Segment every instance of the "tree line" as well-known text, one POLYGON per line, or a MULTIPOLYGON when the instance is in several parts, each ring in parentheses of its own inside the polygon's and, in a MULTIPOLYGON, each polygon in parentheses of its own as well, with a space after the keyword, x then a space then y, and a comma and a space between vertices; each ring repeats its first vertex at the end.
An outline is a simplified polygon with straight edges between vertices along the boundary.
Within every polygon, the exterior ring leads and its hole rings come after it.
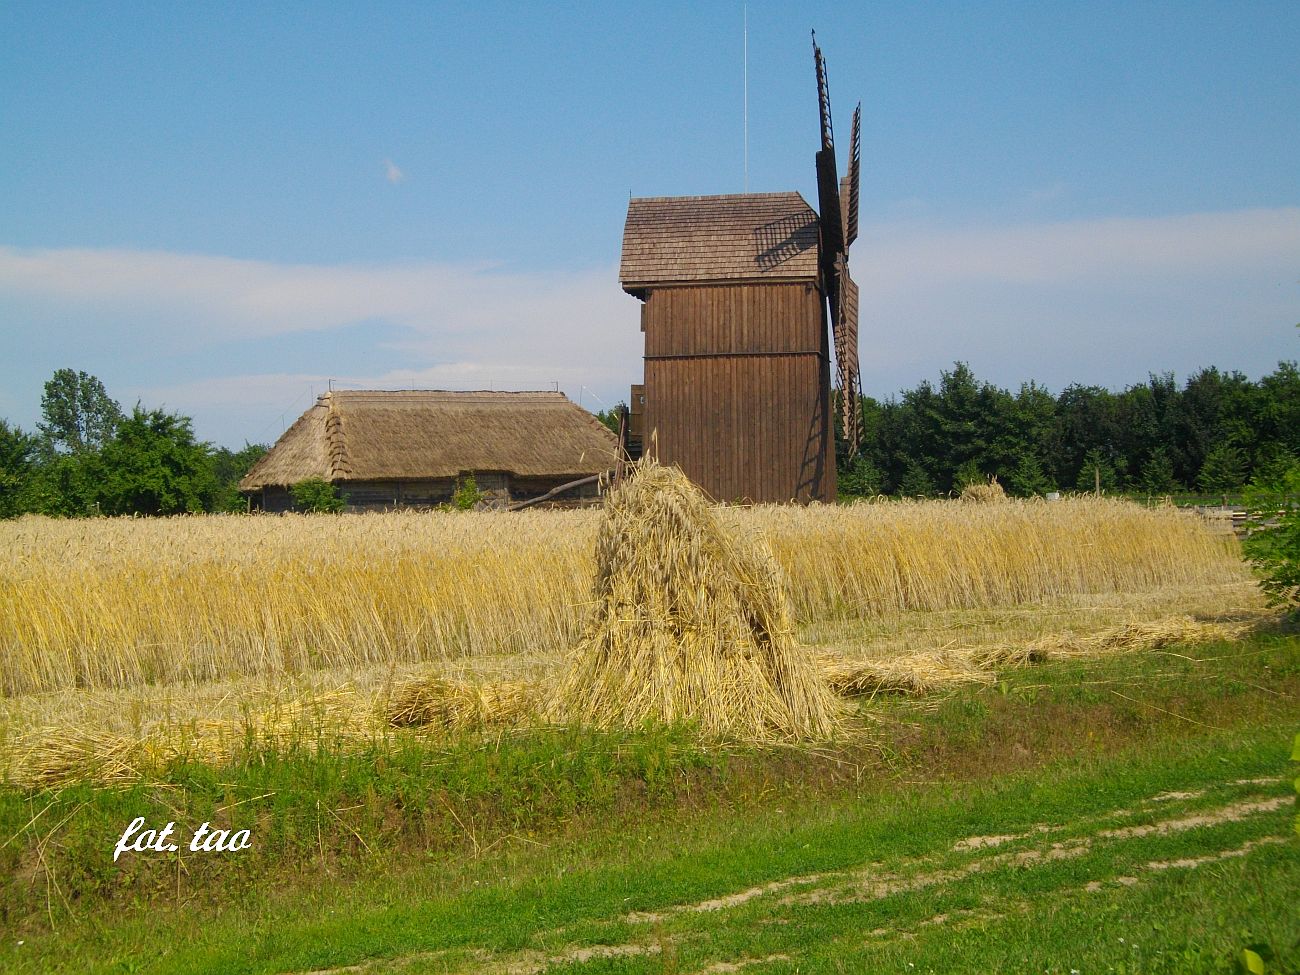
MULTIPOLYGON (((1116 392, 1097 386, 1070 385, 1056 395, 1032 381, 1013 392, 981 380, 963 363, 892 398, 862 398, 863 447, 853 459, 840 441, 839 484, 843 495, 942 496, 994 475, 1010 493, 1022 496, 1093 488, 1157 495, 1196 492, 1211 495, 1235 494, 1248 484, 1276 482, 1300 462, 1300 371, 1293 360, 1254 382, 1239 372, 1202 368, 1180 387, 1168 372, 1116 392)), ((235 451, 196 440, 189 417, 137 405, 127 414, 93 375, 60 368, 44 386, 40 421, 31 433, 0 419, 0 518, 32 513, 60 516, 140 514, 152 515, 246 510, 237 482, 269 447, 251 443, 235 451)), ((597 415, 617 430, 616 409, 597 415)))
POLYGON ((0 418, 0 518, 30 513, 66 517, 133 514, 154 515, 247 510, 237 482, 269 447, 247 444, 237 452, 196 440, 189 417, 136 405, 128 414, 108 394, 101 380, 84 372, 61 368, 45 383, 37 431, 27 432, 0 418))
POLYGON ((1237 493, 1249 482, 1277 480, 1300 459, 1300 369, 1290 360, 1255 382, 1239 372, 1204 368, 1178 386, 1171 372, 1152 376, 1117 393, 1097 386, 1070 385, 1057 395, 1030 381, 1014 392, 978 379, 964 362, 942 373, 937 386, 927 381, 886 400, 862 398, 863 446, 859 456, 851 459, 840 443, 839 480, 842 495, 942 496, 994 475, 1011 494, 1027 496, 1058 490, 1107 490, 1159 495, 1191 492, 1214 495, 1237 493))

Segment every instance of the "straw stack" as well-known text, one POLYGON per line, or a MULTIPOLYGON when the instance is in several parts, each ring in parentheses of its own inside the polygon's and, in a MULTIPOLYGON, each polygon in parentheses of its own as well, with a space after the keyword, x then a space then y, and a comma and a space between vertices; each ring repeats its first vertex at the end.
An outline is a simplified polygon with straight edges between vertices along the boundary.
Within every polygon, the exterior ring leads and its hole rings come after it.
POLYGON ((593 604, 583 633, 550 705, 552 719, 608 727, 634 727, 649 722, 692 722, 705 736, 749 740, 820 740, 834 736, 839 724, 840 705, 807 652, 796 644, 781 571, 763 541, 725 531, 707 500, 678 469, 645 458, 631 469, 623 483, 608 496, 598 534, 593 604))
POLYGON ((321 749, 345 743, 356 745, 372 740, 378 732, 377 719, 356 695, 342 689, 314 694, 307 698, 276 702, 268 708, 248 711, 237 719, 193 719, 173 723, 158 722, 129 734, 92 727, 49 725, 28 730, 7 741, 7 761, 0 765, 0 779, 21 787, 52 788, 79 781, 106 783, 135 780, 159 771, 180 759, 221 767, 252 747, 321 749))
POLYGON ((522 681, 507 681, 492 683, 474 683, 461 680, 426 675, 411 679, 397 689, 387 706, 388 723, 398 727, 427 726, 455 729, 498 727, 518 723, 534 713, 539 694, 535 684, 522 681))
POLYGON ((1008 500, 1005 490, 997 479, 995 475, 990 475, 987 482, 975 482, 965 485, 960 492, 959 501, 970 504, 998 504, 1008 500))
POLYGON ((990 684, 996 680, 993 673, 981 669, 966 655, 941 651, 908 654, 903 656, 879 659, 851 659, 835 654, 820 654, 816 659, 823 676, 835 693, 845 697, 872 697, 883 694, 926 695, 964 684, 990 684))

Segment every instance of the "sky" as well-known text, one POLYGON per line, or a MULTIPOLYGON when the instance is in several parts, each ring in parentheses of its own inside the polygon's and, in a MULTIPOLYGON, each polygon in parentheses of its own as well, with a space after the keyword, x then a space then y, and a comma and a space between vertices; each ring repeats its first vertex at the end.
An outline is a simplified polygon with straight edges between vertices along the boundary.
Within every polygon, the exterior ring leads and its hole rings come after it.
POLYGON ((116 400, 190 415, 199 438, 231 447, 274 440, 331 383, 337 388, 559 389, 593 410, 616 404, 642 375, 638 301, 620 291, 617 262, 628 197, 797 190, 816 205, 817 99, 808 31, 814 27, 827 60, 836 135, 846 144, 853 105, 863 107, 861 234, 849 262, 862 291, 861 362, 864 393, 883 399, 966 361, 978 377, 1013 389, 1032 379, 1057 392, 1072 382, 1120 389, 1156 373, 1236 368, 1255 379, 1300 354, 1300 3, 1115 2, 769 3, 56 3, 9 0, 0 6, 0 417, 33 429, 45 379, 64 366, 98 375, 116 400))

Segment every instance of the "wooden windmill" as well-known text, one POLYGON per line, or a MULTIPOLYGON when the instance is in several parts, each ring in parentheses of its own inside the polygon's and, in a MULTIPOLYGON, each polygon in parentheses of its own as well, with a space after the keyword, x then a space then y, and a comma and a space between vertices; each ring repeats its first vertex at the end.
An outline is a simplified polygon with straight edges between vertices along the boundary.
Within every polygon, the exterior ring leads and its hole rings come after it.
POLYGON ((833 334, 842 408, 841 423, 851 451, 858 445, 857 289, 848 275, 847 256, 857 227, 859 136, 855 113, 848 175, 842 184, 837 174, 824 60, 814 44, 821 118, 821 148, 816 155, 820 217, 798 192, 631 199, 624 233, 620 277, 624 290, 643 301, 640 327, 645 334, 644 383, 632 387, 631 437, 649 449, 652 435, 660 461, 676 464, 717 500, 754 502, 833 501, 836 495, 834 426, 831 413, 831 338, 833 334))

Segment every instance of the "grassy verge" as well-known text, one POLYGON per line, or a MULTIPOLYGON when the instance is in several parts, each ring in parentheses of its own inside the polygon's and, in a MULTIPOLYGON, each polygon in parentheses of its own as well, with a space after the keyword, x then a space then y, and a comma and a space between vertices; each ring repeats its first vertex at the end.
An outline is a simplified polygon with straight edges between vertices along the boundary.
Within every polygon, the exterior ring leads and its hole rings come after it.
POLYGON ((863 739, 821 751, 704 751, 680 728, 623 735, 552 731, 485 741, 408 739, 362 754, 253 753, 225 769, 175 764, 154 783, 113 790, 74 788, 55 793, 0 792, 1 970, 304 972, 360 963, 381 971, 513 970, 698 971, 723 962, 754 971, 960 970, 1227 971, 1240 947, 1265 941, 1279 954, 1294 950, 1300 926, 1284 897, 1300 887, 1300 857, 1290 826, 1287 750, 1300 722, 1300 638, 1271 635, 1239 644, 1057 663, 1011 672, 998 684, 928 701, 878 700, 865 706, 863 739), (152 823, 248 825, 257 845, 241 854, 127 854, 113 866, 111 848, 128 821, 143 814, 152 823))

